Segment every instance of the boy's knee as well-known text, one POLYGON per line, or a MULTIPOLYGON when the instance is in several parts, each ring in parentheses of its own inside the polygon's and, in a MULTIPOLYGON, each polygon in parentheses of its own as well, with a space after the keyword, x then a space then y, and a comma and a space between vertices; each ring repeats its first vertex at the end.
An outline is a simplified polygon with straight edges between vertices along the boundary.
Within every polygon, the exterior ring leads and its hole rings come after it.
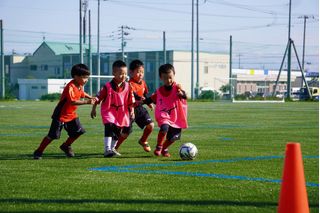
POLYGON ((153 130, 154 128, 154 123, 153 122, 151 123, 146 126, 149 130, 153 130))
POLYGON ((120 135, 123 139, 127 139, 130 133, 121 133, 121 135, 120 135))
POLYGON ((165 133, 167 133, 169 130, 169 125, 163 124, 165 125, 161 125, 160 130, 160 132, 165 133))

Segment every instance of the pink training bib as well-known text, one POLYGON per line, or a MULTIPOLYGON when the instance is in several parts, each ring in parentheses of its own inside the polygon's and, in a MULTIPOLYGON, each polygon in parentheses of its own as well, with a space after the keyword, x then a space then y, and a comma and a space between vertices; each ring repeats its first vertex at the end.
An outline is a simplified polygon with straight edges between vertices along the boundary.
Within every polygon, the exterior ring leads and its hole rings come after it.
POLYGON ((175 128, 180 128, 184 129, 188 127, 187 120, 187 103, 186 99, 184 99, 180 98, 177 94, 178 90, 176 84, 175 86, 174 84, 170 94, 167 98, 161 94, 159 88, 156 92, 157 96, 155 115, 159 127, 163 124, 167 124, 175 128))
POLYGON ((123 91, 121 92, 115 92, 112 88, 110 83, 109 81, 106 85, 107 91, 107 96, 101 105, 101 112, 102 120, 104 124, 108 123, 112 123, 120 127, 128 127, 130 124, 130 120, 128 107, 129 85, 127 82, 123 82, 125 83, 125 87, 123 91))

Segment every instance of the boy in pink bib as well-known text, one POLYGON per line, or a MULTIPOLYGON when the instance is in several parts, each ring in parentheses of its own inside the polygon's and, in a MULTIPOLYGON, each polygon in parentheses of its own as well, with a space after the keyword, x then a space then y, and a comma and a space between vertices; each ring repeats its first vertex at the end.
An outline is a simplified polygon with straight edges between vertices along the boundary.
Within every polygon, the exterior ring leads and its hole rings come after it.
POLYGON ((168 151, 168 147, 181 137, 181 130, 188 128, 187 117, 187 99, 185 91, 182 90, 181 85, 177 84, 174 79, 175 75, 175 71, 174 67, 170 64, 165 64, 160 66, 159 70, 159 74, 161 81, 162 79, 163 84, 152 96, 144 101, 145 104, 149 104, 152 103, 156 104, 155 115, 156 120, 160 128, 157 139, 157 145, 154 154, 159 157, 161 154, 165 157, 171 157, 168 151))
POLYGON ((104 140, 104 157, 112 157, 115 155, 120 155, 115 148, 117 141, 123 141, 128 137, 130 129, 130 119, 134 119, 134 113, 133 104, 135 101, 132 90, 128 83, 126 82, 127 76, 127 69, 126 65, 123 61, 119 60, 114 62, 112 68, 114 77, 111 81, 106 83, 96 96, 96 101, 92 108, 91 115, 92 118, 96 117, 96 108, 97 104, 101 103, 101 115, 103 123, 105 127, 104 140))

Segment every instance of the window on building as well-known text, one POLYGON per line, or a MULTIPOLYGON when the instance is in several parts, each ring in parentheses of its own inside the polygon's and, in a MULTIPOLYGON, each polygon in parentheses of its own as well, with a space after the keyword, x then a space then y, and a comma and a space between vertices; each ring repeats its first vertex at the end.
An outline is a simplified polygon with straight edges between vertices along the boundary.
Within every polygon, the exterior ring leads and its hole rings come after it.
POLYGON ((31 89, 38 89, 38 86, 32 86, 31 89))
POLYGON ((37 65, 30 65, 30 70, 32 71, 36 71, 37 69, 37 65))
POLYGON ((47 87, 45 86, 41 86, 41 89, 47 89, 47 87))
POLYGON ((109 63, 103 63, 103 67, 102 74, 107 75, 109 74, 109 63))
POLYGON ((204 66, 204 74, 208 74, 208 70, 209 70, 208 66, 204 66))
POLYGON ((48 65, 46 65, 42 64, 40 68, 41 70, 46 71, 48 70, 48 65))
POLYGON ((56 66, 54 69, 55 75, 60 75, 60 67, 56 66))

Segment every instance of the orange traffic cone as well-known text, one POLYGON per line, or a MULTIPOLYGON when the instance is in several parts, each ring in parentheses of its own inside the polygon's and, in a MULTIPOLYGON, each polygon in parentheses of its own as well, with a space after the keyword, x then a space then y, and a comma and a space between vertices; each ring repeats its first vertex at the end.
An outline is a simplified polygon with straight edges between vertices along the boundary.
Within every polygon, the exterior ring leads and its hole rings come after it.
POLYGON ((278 208, 278 213, 309 213, 308 199, 307 194, 304 173, 303 163, 300 145, 299 143, 288 143, 286 146, 285 161, 284 163, 283 176, 280 194, 278 208))

